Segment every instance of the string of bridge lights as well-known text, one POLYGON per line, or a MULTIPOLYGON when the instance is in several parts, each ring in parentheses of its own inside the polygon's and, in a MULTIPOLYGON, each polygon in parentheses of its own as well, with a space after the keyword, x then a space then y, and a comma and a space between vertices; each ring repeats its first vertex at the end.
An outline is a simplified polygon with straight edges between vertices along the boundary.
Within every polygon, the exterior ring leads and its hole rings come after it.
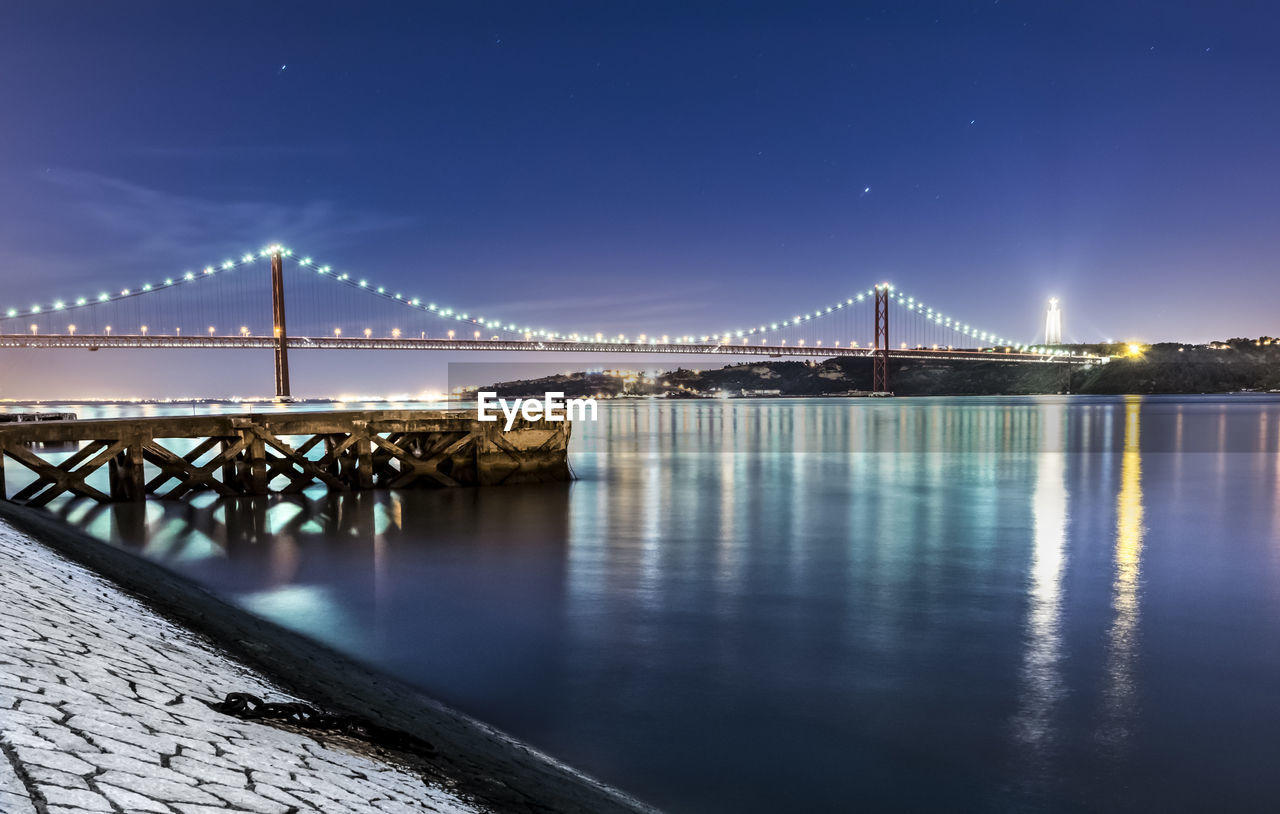
POLYGON ((199 271, 187 271, 177 277, 168 277, 158 284, 145 283, 135 288, 124 288, 118 293, 102 292, 93 297, 79 297, 68 300, 58 300, 45 304, 36 304, 25 310, 9 308, 4 311, 4 319, 27 317, 45 316, 50 313, 68 311, 121 300, 188 283, 230 270, 268 256, 275 247, 270 247, 256 254, 251 252, 241 256, 238 260, 228 259, 220 264, 207 266, 199 271))
MULTIPOLYGON (((536 337, 556 340, 595 341, 634 344, 624 333, 608 338, 599 333, 592 335, 585 333, 564 334, 503 323, 499 320, 486 320, 482 317, 471 318, 467 313, 429 303, 424 306, 418 298, 406 299, 398 293, 392 294, 384 287, 370 285, 366 279, 355 280, 347 273, 336 273, 328 266, 320 266, 307 256, 298 261, 303 267, 315 267, 317 271, 339 281, 385 298, 435 313, 439 316, 469 322, 489 328, 524 334, 526 339, 536 337)), ((1025 350, 1028 346, 1014 343, 991 332, 982 331, 938 312, 886 283, 890 301, 919 314, 938 325, 983 342, 1025 350)), ((746 339, 829 315, 875 295, 874 287, 845 300, 810 313, 752 328, 702 335, 700 341, 726 343, 736 338, 746 339)), ((637 338, 640 344, 696 343, 700 340, 695 334, 675 337, 642 334, 637 338)))
MULTIPOLYGON (((1006 346, 1025 351, 1028 346, 1012 342, 996 334, 980 330, 968 324, 952 318, 899 291, 891 284, 884 282, 883 287, 887 289, 889 301, 918 314, 934 324, 992 345, 1006 346)), ((756 327, 705 335, 703 341, 731 342, 734 338, 749 340, 754 336, 763 335, 831 315, 853 305, 875 297, 878 286, 860 292, 853 296, 806 314, 798 314, 789 319, 760 325, 756 327)))
MULTIPOLYGON (((281 246, 270 246, 255 252, 248 252, 235 259, 227 259, 220 263, 206 266, 198 272, 189 270, 178 276, 165 278, 160 284, 145 283, 137 287, 125 288, 116 293, 102 292, 93 297, 81 297, 33 305, 26 309, 9 308, 4 313, 4 319, 39 317, 122 300, 211 277, 266 258, 278 250, 285 257, 294 257, 295 251, 281 246)), ((384 287, 370 284, 367 279, 354 277, 348 272, 335 272, 330 265, 322 265, 308 256, 296 260, 300 266, 314 270, 320 275, 402 305, 436 315, 442 319, 463 322, 482 327, 523 334, 527 340, 535 337, 556 340, 586 340, 590 334, 567 334, 506 324, 499 320, 488 320, 479 315, 472 317, 468 313, 392 292, 384 287)), ((626 338, 620 335, 605 341, 624 342, 626 338)), ((596 339, 604 339, 597 333, 596 339)))
MULTIPOLYGON (((340 272, 307 256, 296 259, 299 266, 313 270, 320 276, 396 303, 449 321, 466 323, 488 329, 520 334, 527 340, 542 339, 557 341, 590 341, 623 344, 637 343, 623 334, 607 337, 600 333, 562 333, 518 325, 457 310, 370 283, 366 278, 353 277, 350 272, 340 272)), ((266 258, 278 250, 285 257, 295 257, 294 250, 279 246, 271 246, 197 270, 189 270, 176 277, 167 277, 162 282, 121 289, 118 293, 102 292, 93 297, 81 297, 34 305, 26 309, 10 308, 4 311, 4 319, 39 317, 118 301, 212 277, 266 258)), ((747 343, 754 337, 793 327, 834 314, 874 296, 877 289, 873 287, 830 305, 780 321, 763 323, 756 327, 713 333, 672 337, 640 334, 638 344, 731 343, 735 338, 747 343)), ((1029 348, 947 316, 886 283, 890 302, 918 314, 934 324, 991 345, 1008 346, 1021 351, 1029 348)))
POLYGON ((385 287, 374 285, 364 278, 353 278, 349 272, 335 272, 330 265, 323 265, 309 257, 303 257, 297 260, 300 266, 313 269, 321 276, 410 308, 433 314, 443 319, 464 322, 495 330, 523 334, 525 339, 540 338, 558 340, 566 338, 578 339, 580 335, 576 334, 568 336, 542 329, 523 327, 497 320, 487 319, 479 315, 472 317, 466 312, 461 312, 449 307, 440 306, 433 302, 423 302, 422 298, 405 296, 399 292, 393 292, 385 287))

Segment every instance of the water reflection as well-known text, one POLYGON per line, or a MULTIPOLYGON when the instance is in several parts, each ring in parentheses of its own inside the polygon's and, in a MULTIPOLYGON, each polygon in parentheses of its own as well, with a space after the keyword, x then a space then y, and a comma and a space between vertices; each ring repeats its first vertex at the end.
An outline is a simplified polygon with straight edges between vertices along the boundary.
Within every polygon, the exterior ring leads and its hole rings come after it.
POLYGON ((1116 502, 1114 573, 1112 607, 1114 615, 1108 636, 1108 652, 1106 666, 1105 709, 1106 718, 1099 736, 1111 746, 1122 746, 1131 734, 1131 724, 1136 713, 1137 687, 1135 673, 1139 631, 1141 562, 1144 530, 1143 524, 1142 455, 1140 445, 1141 397, 1128 397, 1125 403, 1124 441, 1121 466, 1120 487, 1116 502))
POLYGON ((1022 690, 1015 726, 1016 736, 1037 755, 1051 746, 1054 735, 1053 718, 1064 691, 1061 669, 1063 646, 1061 629, 1062 603, 1062 579, 1066 563, 1068 500, 1066 482, 1065 407, 1052 404, 1043 411, 1043 450, 1036 457, 1036 484, 1032 500, 1034 543, 1028 588, 1029 606, 1026 624, 1027 645, 1021 672, 1022 690))
POLYGON ((521 703, 522 689, 505 678, 514 670, 532 676, 559 670, 554 653, 564 591, 569 485, 541 484, 509 490, 425 490, 395 494, 375 492, 220 499, 205 494, 193 500, 104 505, 82 500, 62 502, 52 508, 71 523, 192 577, 250 610, 413 679, 430 675, 432 691, 470 709, 496 701, 503 712, 527 723, 544 720, 542 708, 521 703))

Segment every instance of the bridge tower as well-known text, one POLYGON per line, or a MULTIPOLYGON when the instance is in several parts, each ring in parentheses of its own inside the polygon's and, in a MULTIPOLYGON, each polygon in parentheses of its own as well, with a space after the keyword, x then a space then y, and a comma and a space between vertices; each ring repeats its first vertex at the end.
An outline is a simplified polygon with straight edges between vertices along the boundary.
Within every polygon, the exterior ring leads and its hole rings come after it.
POLYGON ((875 287, 875 348, 873 352, 873 392, 889 392, 888 379, 889 317, 889 297, 890 287, 886 282, 875 287))
POLYGON ((273 330, 275 339, 275 383, 277 400, 287 401, 291 400, 287 352, 287 336, 285 310, 282 249, 277 246, 272 249, 271 261, 273 330))

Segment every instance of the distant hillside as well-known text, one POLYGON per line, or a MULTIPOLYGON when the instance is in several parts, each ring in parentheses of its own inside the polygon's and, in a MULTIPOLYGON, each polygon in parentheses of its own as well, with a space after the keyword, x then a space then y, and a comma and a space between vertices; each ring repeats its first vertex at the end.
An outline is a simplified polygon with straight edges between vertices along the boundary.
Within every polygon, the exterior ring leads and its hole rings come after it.
MULTIPOLYGON (((894 360, 890 362, 890 387, 896 395, 978 395, 1080 393, 1103 394, 1180 394, 1280 389, 1280 344, 1264 340, 1234 340, 1214 347, 1163 343, 1144 348, 1140 354, 1130 356, 1125 346, 1071 346, 1070 350, 1120 354, 1107 363, 1085 368, 1073 365, 1001 362, 995 353, 990 362, 894 360)), ((819 395, 871 390, 872 360, 842 357, 818 361, 764 361, 743 363, 705 371, 678 369, 649 378, 616 372, 578 374, 496 384, 491 388, 508 397, 539 395, 549 390, 563 391, 568 396, 666 395, 687 397, 744 394, 819 395)))

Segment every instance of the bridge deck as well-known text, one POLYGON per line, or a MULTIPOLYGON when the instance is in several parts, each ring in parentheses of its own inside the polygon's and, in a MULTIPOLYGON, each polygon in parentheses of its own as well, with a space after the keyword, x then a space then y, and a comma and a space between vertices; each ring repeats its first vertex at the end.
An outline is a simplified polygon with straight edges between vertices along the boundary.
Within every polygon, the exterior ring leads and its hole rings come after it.
POLYGON ((301 491, 319 483, 340 491, 385 487, 482 485, 569 479, 567 451, 570 423, 529 422, 519 418, 509 432, 498 423, 478 422, 474 413, 431 411, 356 411, 284 412, 266 414, 182 416, 127 419, 51 421, 0 426, 0 497, 38 507, 66 493, 102 501, 142 499, 149 495, 176 500, 198 490, 210 490, 227 497, 301 491), (21 465, 34 476, 9 495, 4 462, 21 465), (71 454, 48 452, 49 446, 71 445, 71 454), (105 467, 108 473, 104 485, 98 472, 105 467))
MULTIPOLYGON (((479 340, 432 338, 288 337, 284 343, 289 350, 380 350, 625 353, 705 355, 743 355, 759 357, 872 357, 875 352, 872 348, 714 343, 648 343, 595 341, 479 340)), ((273 336, 220 336, 126 335, 2 334, 0 338, 0 348, 65 348, 93 350, 104 349, 183 348, 274 349, 279 341, 273 336)), ((1070 356, 976 348, 966 349, 903 348, 887 350, 888 357, 909 359, 1056 363, 1086 365, 1103 361, 1099 356, 1070 356)))

